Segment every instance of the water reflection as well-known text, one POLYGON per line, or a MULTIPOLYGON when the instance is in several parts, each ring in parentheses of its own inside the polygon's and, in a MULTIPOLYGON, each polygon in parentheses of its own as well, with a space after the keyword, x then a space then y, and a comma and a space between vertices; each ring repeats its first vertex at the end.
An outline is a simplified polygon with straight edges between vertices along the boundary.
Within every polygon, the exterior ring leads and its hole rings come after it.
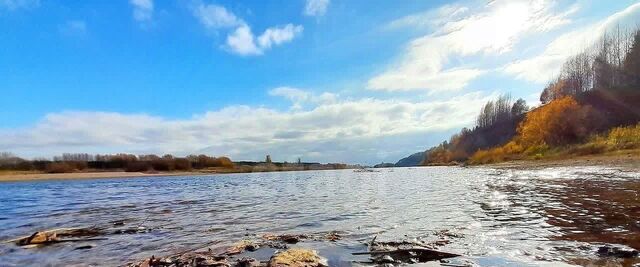
POLYGON ((349 252, 364 248, 362 244, 377 235, 379 240, 411 239, 427 241, 449 240, 442 243, 444 250, 464 254, 479 265, 539 265, 545 263, 567 262, 576 264, 603 263, 594 253, 600 243, 615 243, 640 248, 640 210, 638 173, 596 167, 586 168, 561 168, 529 171, 447 167, 385 169, 380 172, 329 171, 219 175, 215 176, 119 179, 0 184, 0 239, 6 239, 50 228, 100 225, 115 228, 141 224, 150 230, 138 233, 109 235, 107 240, 95 242, 96 249, 75 250, 74 244, 60 244, 36 250, 27 250, 4 244, 0 248, 0 261, 9 265, 40 265, 46 262, 56 265, 81 264, 116 265, 150 256, 171 253, 211 243, 227 244, 253 234, 296 232, 344 231, 345 239, 332 244, 320 243, 314 245, 320 252, 331 253, 333 262, 349 262, 349 252), (444 230, 456 236, 442 236, 444 230))

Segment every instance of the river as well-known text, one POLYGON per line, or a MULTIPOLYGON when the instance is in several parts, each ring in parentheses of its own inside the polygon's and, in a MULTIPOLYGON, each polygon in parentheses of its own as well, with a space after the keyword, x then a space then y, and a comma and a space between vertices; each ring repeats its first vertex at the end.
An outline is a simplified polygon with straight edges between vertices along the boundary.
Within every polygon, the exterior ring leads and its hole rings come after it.
POLYGON ((0 244, 0 266, 56 266, 85 265, 116 266, 155 255, 163 255, 208 244, 227 245, 250 236, 268 233, 313 233, 338 230, 344 238, 336 242, 312 243, 312 247, 328 258, 331 266, 352 266, 355 259, 351 252, 366 250, 364 243, 376 236, 378 240, 434 240, 442 230, 455 234, 440 250, 462 254, 467 261, 482 266, 528 266, 570 264, 598 264, 609 263, 629 265, 639 261, 602 259, 595 253, 604 243, 623 244, 640 250, 640 173, 601 167, 571 167, 531 170, 505 170, 487 168, 423 167, 378 169, 374 172, 358 172, 348 170, 234 174, 199 176, 127 178, 0 183, 0 241, 52 228, 102 226, 140 226, 149 231, 108 235, 105 240, 88 241, 93 247, 89 249, 78 249, 79 243, 61 243, 39 248, 25 249, 9 243, 0 244))

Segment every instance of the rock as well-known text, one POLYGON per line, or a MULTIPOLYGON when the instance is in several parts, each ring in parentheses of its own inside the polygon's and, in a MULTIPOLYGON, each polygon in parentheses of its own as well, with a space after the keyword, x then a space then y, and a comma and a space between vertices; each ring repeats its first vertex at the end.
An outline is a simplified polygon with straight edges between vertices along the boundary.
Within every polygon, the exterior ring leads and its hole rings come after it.
POLYGON ((260 246, 252 241, 248 240, 242 240, 231 247, 227 249, 226 254, 231 255, 238 254, 244 252, 245 250, 252 251, 258 250, 260 246))
POLYGON ((43 244, 51 242, 54 242, 58 240, 57 235, 55 231, 47 231, 45 232, 36 232, 30 236, 22 239, 19 239, 17 242, 18 245, 23 246, 28 245, 43 244))
POLYGON ((377 259, 376 260, 377 263, 395 263, 395 261, 392 257, 388 255, 385 255, 377 259))
POLYGON ((251 258, 241 258, 243 259, 238 259, 237 262, 236 266, 239 267, 256 267, 260 266, 260 262, 255 259, 251 258))
POLYGON ((249 243, 251 244, 247 244, 245 248, 248 251, 252 251, 250 252, 258 250, 261 247, 258 244, 254 243, 249 243))
POLYGON ((268 265, 270 267, 315 267, 328 266, 327 260, 319 256, 315 251, 307 249, 297 248, 294 248, 278 253, 271 258, 268 265))
POLYGON ((597 252, 599 256, 604 257, 609 257, 628 258, 637 257, 639 254, 638 250, 633 249, 633 248, 622 245, 606 245, 601 247, 600 247, 597 252))

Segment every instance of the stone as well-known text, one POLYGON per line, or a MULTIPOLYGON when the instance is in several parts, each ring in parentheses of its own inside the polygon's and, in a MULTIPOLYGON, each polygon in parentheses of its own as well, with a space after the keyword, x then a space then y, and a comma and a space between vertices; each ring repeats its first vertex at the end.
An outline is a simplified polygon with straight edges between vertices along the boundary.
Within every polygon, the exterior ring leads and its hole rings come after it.
POLYGON ((292 248, 285 251, 280 252, 273 256, 269 262, 268 266, 271 267, 321 267, 328 266, 327 260, 321 257, 313 250, 306 249, 300 248, 292 248))
POLYGON ((260 262, 253 258, 243 258, 237 260, 237 267, 255 267, 260 266, 260 262))
POLYGON ((633 248, 621 245, 607 245, 600 247, 597 252, 599 256, 604 257, 630 258, 637 257, 639 254, 638 250, 633 249, 633 248))

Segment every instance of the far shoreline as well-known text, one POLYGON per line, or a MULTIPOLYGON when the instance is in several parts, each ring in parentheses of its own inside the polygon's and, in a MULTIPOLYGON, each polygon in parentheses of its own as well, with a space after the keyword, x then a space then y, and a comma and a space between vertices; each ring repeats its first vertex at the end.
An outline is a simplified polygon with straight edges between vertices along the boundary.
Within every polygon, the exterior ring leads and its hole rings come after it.
POLYGON ((136 172, 114 171, 110 171, 108 172, 84 172, 62 173, 38 173, 16 174, 0 174, 0 183, 5 182, 23 182, 44 181, 67 180, 103 179, 131 178, 150 177, 179 176, 185 176, 194 175, 205 176, 221 174, 222 173, 208 172, 156 172, 152 173, 136 172))

